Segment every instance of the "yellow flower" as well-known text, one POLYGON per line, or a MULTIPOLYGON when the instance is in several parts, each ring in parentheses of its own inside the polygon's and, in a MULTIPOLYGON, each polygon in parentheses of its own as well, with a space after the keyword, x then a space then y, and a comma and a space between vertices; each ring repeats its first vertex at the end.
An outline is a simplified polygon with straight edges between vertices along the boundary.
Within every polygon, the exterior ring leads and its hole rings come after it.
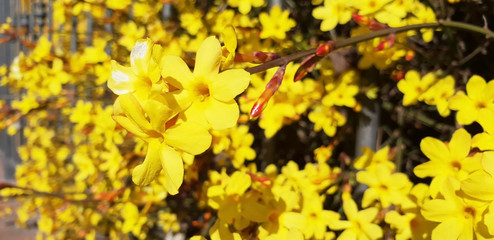
POLYGON ((122 36, 118 41, 118 43, 126 48, 130 51, 138 39, 143 38, 145 34, 145 28, 141 26, 137 26, 136 22, 130 21, 128 23, 124 23, 119 30, 119 31, 122 35, 122 36))
POLYGON ((184 61, 177 56, 170 55, 164 56, 162 67, 162 76, 172 85, 178 89, 176 96, 186 98, 190 106, 185 110, 184 115, 187 120, 198 122, 206 126, 210 124, 213 129, 218 130, 229 128, 234 126, 237 122, 239 115, 239 109, 234 97, 243 92, 248 86, 250 79, 249 73, 242 69, 234 69, 228 70, 218 73, 221 63, 222 51, 219 41, 214 37, 208 37, 201 45, 196 56, 196 63, 193 74, 184 61))
POLYGON ((121 65, 114 60, 111 61, 112 69, 110 77, 107 83, 109 88, 116 94, 119 95, 129 93, 133 93, 140 99, 146 99, 150 94, 152 86, 160 81, 161 75, 159 66, 162 50, 160 45, 154 45, 150 39, 140 39, 135 44, 130 53, 130 67, 125 67, 121 65))
POLYGON ((421 78, 418 72, 414 70, 410 70, 405 74, 405 78, 399 81, 397 85, 399 90, 404 94, 403 101, 403 106, 407 106, 415 104, 420 100, 422 95, 428 90, 430 86, 435 80, 435 76, 432 74, 428 74, 421 78))
POLYGON ((192 35, 196 35, 200 30, 204 28, 204 26, 202 20, 203 15, 201 11, 199 10, 195 10, 193 11, 180 14, 180 22, 182 27, 186 29, 188 33, 192 35))
POLYGON ((176 194, 183 180, 184 168, 180 151, 183 151, 193 155, 199 154, 209 148, 211 141, 211 136, 206 129, 199 125, 192 122, 181 122, 179 121, 175 124, 167 124, 175 115, 172 110, 163 103, 158 100, 148 100, 144 101, 142 106, 138 101, 130 92, 119 96, 115 102, 113 119, 132 133, 144 139, 149 143, 146 157, 143 163, 134 168, 132 175, 133 181, 139 185, 146 185, 153 181, 163 168, 166 178, 165 187, 170 194, 176 194))
POLYGON ((346 216, 348 220, 339 220, 329 224, 331 229, 338 230, 344 230, 338 238, 342 240, 347 239, 377 239, 382 238, 383 232, 379 225, 372 223, 372 222, 376 217, 378 213, 378 208, 369 208, 359 211, 357 206, 353 199, 349 198, 344 200, 343 205, 343 209, 346 216))
MULTIPOLYGON (((412 11, 412 12, 414 16, 415 17, 411 18, 410 24, 419 24, 426 23, 437 22, 436 16, 434 10, 431 8, 425 5, 420 2, 418 2, 413 6, 415 7, 412 11)), ((433 29, 421 29, 422 37, 424 41, 429 42, 433 39, 433 35, 434 31, 433 29)))
POLYGON ((273 6, 270 11, 268 16, 268 13, 263 12, 259 15, 259 19, 262 25, 262 30, 260 36, 263 39, 272 37, 273 38, 282 40, 286 38, 286 32, 297 25, 294 20, 289 18, 290 13, 288 10, 282 11, 279 6, 273 6))
POLYGON ((323 163, 327 161, 332 156, 333 148, 335 148, 331 145, 327 146, 321 146, 317 148, 313 151, 315 160, 319 163, 323 163))
POLYGON ((207 193, 208 198, 212 198, 212 202, 218 203, 211 206, 218 208, 218 217, 221 221, 226 222, 230 222, 235 219, 240 219, 242 214, 241 198, 247 190, 251 185, 252 181, 250 176, 242 172, 237 171, 232 174, 232 176, 227 180, 226 184, 212 186, 208 188, 207 193))
POLYGON ((399 206, 403 201, 405 197, 412 185, 405 173, 392 173, 390 168, 383 164, 379 164, 374 169, 357 172, 357 181, 370 187, 365 192, 362 201, 362 207, 370 206, 374 200, 379 200, 383 208, 389 207, 392 203, 399 206))
POLYGON ((437 139, 431 137, 427 137, 422 140, 420 144, 421 151, 431 160, 415 167, 414 170, 415 175, 421 178, 429 177, 433 177, 430 187, 431 194, 434 198, 443 189, 447 180, 452 177, 451 183, 456 190, 460 188, 460 181, 464 180, 472 170, 476 170, 480 168, 480 160, 478 154, 472 157, 468 157, 470 152, 471 140, 470 134, 465 129, 458 129, 453 135, 448 145, 437 139))
POLYGON ((240 13, 244 14, 248 14, 251 10, 252 7, 259 7, 263 5, 264 5, 264 0, 228 0, 228 4, 233 7, 238 7, 240 13))
POLYGON ((314 108, 314 110, 309 113, 308 117, 310 121, 314 123, 314 131, 320 131, 321 129, 329 136, 334 136, 336 132, 336 127, 342 126, 346 123, 346 119, 343 115, 339 113, 335 107, 328 107, 321 105, 319 105, 314 108))
POLYGON ((304 202, 303 206, 302 213, 305 217, 305 226, 302 231, 306 239, 309 239, 313 237, 316 239, 323 239, 325 234, 327 230, 328 225, 330 225, 334 222, 339 220, 339 214, 333 211, 323 209, 324 195, 320 196, 312 191, 311 193, 304 196, 304 202))
POLYGON ((450 110, 448 104, 449 99, 454 93, 455 80, 450 74, 444 78, 440 79, 425 92, 422 96, 426 104, 431 105, 435 105, 440 115, 444 117, 448 116, 450 114, 450 110))
POLYGON ((363 155, 354 160, 353 166, 357 169, 361 170, 362 169, 372 169, 376 167, 378 165, 383 165, 387 166, 390 170, 394 170, 395 168, 395 164, 391 161, 389 154, 389 146, 385 146, 385 147, 381 149, 374 153, 370 148, 366 147, 362 147, 362 151, 363 155))
POLYGON ((407 200, 403 201, 399 209, 390 211, 386 213, 385 220, 386 223, 390 224, 391 228, 396 229, 396 233, 395 240, 418 239, 430 239, 431 231, 438 225, 425 219, 420 211, 424 203, 430 200, 429 187, 425 184, 419 183, 410 190, 407 200))
POLYGON ((466 87, 466 94, 462 91, 457 92, 454 96, 449 99, 449 107, 453 110, 457 110, 457 119, 458 123, 467 125, 473 122, 478 120, 478 115, 480 110, 487 108, 494 109, 494 81, 486 82, 483 78, 477 75, 473 75, 468 81, 466 87))
POLYGON ((336 27, 337 24, 344 24, 351 20, 352 14, 351 1, 341 0, 324 0, 324 5, 318 7, 313 10, 312 15, 317 19, 321 19, 322 22, 320 27, 321 31, 327 31, 331 30, 336 27))
MULTIPOLYGON (((442 192, 443 199, 438 198, 429 201, 424 204, 421 211, 424 217, 428 220, 440 223, 432 232, 432 239, 484 239, 489 236, 487 229, 479 224, 482 220, 484 211, 488 206, 487 202, 478 201, 465 196, 464 192, 454 190, 452 184, 446 184, 446 186, 442 192)), ((487 225, 493 225, 491 223, 487 225)))

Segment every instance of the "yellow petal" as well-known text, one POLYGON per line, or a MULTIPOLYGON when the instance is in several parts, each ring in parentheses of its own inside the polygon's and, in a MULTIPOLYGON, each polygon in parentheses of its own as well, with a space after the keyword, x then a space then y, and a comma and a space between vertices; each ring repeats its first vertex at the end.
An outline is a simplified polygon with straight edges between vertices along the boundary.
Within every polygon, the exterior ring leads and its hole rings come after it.
POLYGON ((190 122, 183 122, 166 130, 164 137, 167 144, 181 150, 191 154, 196 155, 201 153, 208 149, 211 144, 211 136, 207 129, 200 125, 196 123, 190 122))
POLYGON ((442 162, 434 161, 429 161, 421 164, 417 166, 413 169, 414 174, 418 177, 420 178, 431 177, 438 175, 442 173, 439 169, 441 169, 445 167, 445 166, 442 162))
POLYGON ((136 123, 127 117, 123 115, 112 115, 113 120, 119 124, 128 131, 137 136, 141 138, 145 138, 149 137, 147 133, 148 132, 143 131, 136 123))
POLYGON ((447 220, 451 218, 451 215, 455 213, 457 207, 456 206, 453 201, 447 201, 443 199, 434 199, 426 202, 423 206, 421 211, 423 216, 428 220, 438 222, 442 222, 447 220))
POLYGON ((466 87, 466 91, 469 97, 477 99, 481 97, 476 94, 483 92, 486 88, 486 81, 481 77, 477 75, 473 75, 468 81, 466 87))
POLYGON ((149 142, 148 149, 145 159, 143 163, 135 167, 132 173, 132 179, 135 184, 140 185, 147 185, 153 181, 162 169, 162 164, 160 158, 160 144, 158 140, 154 140, 149 142))
POLYGON ((358 208, 356 204, 353 200, 354 199, 346 199, 343 203, 343 207, 345 215, 346 215, 347 219, 351 220, 357 218, 358 208))
POLYGON ((366 235, 367 236, 371 239, 381 239, 383 235, 383 232, 381 228, 376 224, 366 224, 362 227, 366 235))
POLYGON ((152 49, 154 44, 153 43, 150 39, 140 39, 136 41, 136 42, 130 53, 130 62, 133 69, 135 73, 139 75, 139 74, 143 73, 144 74, 147 72, 148 68, 148 64, 151 57, 152 49))
POLYGON ((464 226, 458 222, 458 220, 454 218, 450 218, 445 221, 440 223, 432 232, 432 238, 430 239, 458 239, 459 236, 464 226))
POLYGON ((371 207, 373 208, 367 208, 362 210, 357 213, 357 216, 360 221, 361 222, 368 223, 374 220, 379 212, 377 208, 371 207))
POLYGON ((115 100, 118 101, 123 114, 124 114, 136 123, 139 127, 145 131, 147 130, 151 130, 151 125, 147 119, 145 117, 145 113, 138 100, 130 93, 125 94, 121 95, 115 100))
POLYGON ((230 195, 237 194, 241 195, 242 194, 250 187, 251 183, 251 177, 245 173, 236 171, 238 172, 233 173, 230 179, 228 184, 225 189, 226 194, 230 195))
POLYGON ((485 171, 476 171, 469 176, 469 178, 461 182, 461 188, 463 192, 472 197, 485 201, 490 201, 494 200, 494 178, 485 171))
POLYGON ((478 119, 477 120, 484 130, 484 131, 489 133, 494 134, 494 112, 492 109, 484 108, 479 111, 478 119))
POLYGON ((471 141, 471 137, 469 133, 464 129, 458 129, 454 133, 448 146, 450 152, 452 157, 456 160, 461 160, 465 158, 469 153, 470 151, 471 141))
POLYGON ((222 52, 221 50, 221 46, 219 42, 215 37, 211 36, 204 40, 197 52, 196 57, 196 62, 194 70, 194 76, 199 77, 197 76, 201 76, 207 79, 212 79, 212 77, 218 73, 221 62, 221 56, 222 52))
POLYGON ((143 102, 143 106, 142 106, 146 113, 150 121, 151 125, 152 128, 157 130, 159 131, 163 131, 165 130, 166 122, 171 119, 174 115, 173 112, 168 106, 161 102, 154 100, 147 100, 143 102))
POLYGON ((207 110, 206 108, 205 114, 208 121, 211 125, 214 130, 220 130, 229 128, 234 127, 237 123, 239 116, 239 109, 237 104, 233 99, 229 102, 224 102, 212 99, 211 104, 207 110))
POLYGON ((361 171, 359 172, 358 172, 356 177, 358 182, 365 184, 369 186, 377 186, 379 182, 378 181, 375 174, 370 173, 372 172, 365 171, 361 171))
POLYGON ((481 151, 490 150, 494 150, 494 136, 486 132, 482 132, 482 133, 477 134, 473 137, 472 142, 472 147, 476 147, 480 149, 481 151))
POLYGON ((234 54, 237 47, 237 38, 236 34, 235 29, 232 25, 227 25, 223 30, 222 35, 224 44, 226 48, 230 54, 234 54))
POLYGON ((494 151, 487 151, 485 152, 484 152, 482 157, 481 162, 483 169, 494 177, 494 151))
POLYGON ((447 162, 450 157, 449 149, 447 147, 443 142, 437 139, 431 137, 427 137, 421 140, 420 147, 423 153, 432 161, 436 161, 447 162))
POLYGON ((176 151, 170 147, 164 144, 162 144, 160 148, 160 155, 164 173, 166 178, 165 187, 170 194, 174 195, 178 193, 178 188, 182 185, 184 173, 184 168, 182 158, 180 154, 176 151))
POLYGON ((125 94, 134 91, 134 82, 137 80, 132 70, 117 63, 116 61, 112 60, 111 65, 112 70, 109 79, 107 83, 109 89, 110 89, 117 95, 125 94))
POLYGON ((248 86, 250 81, 250 74, 246 71, 242 69, 233 69, 231 70, 227 70, 219 74, 212 84, 211 95, 215 98, 221 101, 226 102, 230 101, 245 90, 248 86))
POLYGON ((295 212, 283 212, 280 216, 280 224, 288 228, 295 228, 302 229, 304 228, 306 224, 306 220, 305 216, 299 213, 295 212))
POLYGON ((180 89, 183 89, 191 84, 189 83, 194 80, 194 76, 187 65, 180 57, 172 55, 167 55, 163 57, 161 66, 162 70, 161 74, 165 81, 176 87, 180 89))

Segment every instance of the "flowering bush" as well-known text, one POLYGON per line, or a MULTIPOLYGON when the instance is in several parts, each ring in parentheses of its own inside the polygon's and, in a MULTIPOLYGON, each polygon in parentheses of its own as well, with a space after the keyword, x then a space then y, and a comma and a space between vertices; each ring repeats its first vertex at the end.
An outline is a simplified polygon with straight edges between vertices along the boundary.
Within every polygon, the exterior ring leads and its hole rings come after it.
MULTIPOLYGON (((205 239, 494 239, 494 83, 492 47, 488 46, 494 35, 486 26, 492 18, 492 3, 444 1, 388 0, 342 1, 338 0, 286 1, 283 7, 260 0, 177 1, 53 0, 53 26, 46 27, 38 40, 31 43, 9 19, 0 28, 4 41, 18 41, 33 49, 16 57, 11 64, 0 68, 1 84, 17 95, 15 101, 0 101, 0 128, 11 134, 22 134, 26 141, 18 149, 22 164, 16 167, 16 183, 0 183, 2 199, 15 198, 19 203, 17 224, 24 227, 31 218, 37 222, 39 239, 149 239, 171 237, 205 239)), ((2 215, 12 210, 3 208, 2 215)))

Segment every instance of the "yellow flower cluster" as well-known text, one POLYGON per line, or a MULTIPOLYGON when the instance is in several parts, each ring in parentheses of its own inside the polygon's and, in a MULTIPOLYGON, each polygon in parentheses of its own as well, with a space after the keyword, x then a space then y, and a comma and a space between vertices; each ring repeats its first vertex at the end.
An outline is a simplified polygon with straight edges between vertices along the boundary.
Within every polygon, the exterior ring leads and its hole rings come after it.
POLYGON ((239 109, 233 98, 247 88, 251 76, 241 69, 218 72, 221 65, 221 46, 217 39, 211 37, 206 39, 199 49, 196 58, 197 63, 192 73, 184 61, 175 55, 163 55, 161 46, 153 44, 150 39, 137 41, 130 54, 131 67, 124 67, 113 61, 111 76, 108 82, 108 87, 119 96, 115 101, 113 119, 130 132, 148 142, 148 150, 144 162, 133 170, 133 181, 139 185, 146 185, 155 179, 163 168, 166 179, 166 188, 169 193, 177 194, 183 180, 184 170, 182 154, 196 155, 202 153, 210 147, 212 137, 207 129, 220 130, 230 128, 236 125, 239 114, 239 109))
POLYGON ((450 107, 447 105, 450 98, 454 93, 455 81, 453 77, 449 75, 441 78, 440 73, 429 73, 421 77, 417 71, 411 70, 406 73, 403 79, 399 81, 397 85, 399 90, 404 94, 403 101, 403 106, 408 106, 416 104, 420 101, 422 101, 429 105, 435 105, 440 115, 444 117, 448 116, 450 113, 450 107))

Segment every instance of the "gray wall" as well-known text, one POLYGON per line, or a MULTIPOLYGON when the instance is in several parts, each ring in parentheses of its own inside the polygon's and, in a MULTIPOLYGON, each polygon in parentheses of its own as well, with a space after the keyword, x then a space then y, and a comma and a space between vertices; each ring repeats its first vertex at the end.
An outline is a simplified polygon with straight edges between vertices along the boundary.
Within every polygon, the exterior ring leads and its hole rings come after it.
MULTIPOLYGON (((16 149, 20 143, 20 135, 12 136, 8 136, 4 130, 0 134, 0 181, 5 180, 14 180, 15 174, 15 165, 20 162, 16 149)), ((20 22, 20 0, 1 0, 0 7, 0 23, 5 23, 8 16, 12 18, 14 25, 20 22)), ((8 66, 19 52, 20 50, 20 45, 19 41, 11 41, 0 45, 0 66, 5 64, 8 66)), ((16 96, 9 93, 6 87, 0 87, 0 99, 7 101, 8 103, 16 96)))

